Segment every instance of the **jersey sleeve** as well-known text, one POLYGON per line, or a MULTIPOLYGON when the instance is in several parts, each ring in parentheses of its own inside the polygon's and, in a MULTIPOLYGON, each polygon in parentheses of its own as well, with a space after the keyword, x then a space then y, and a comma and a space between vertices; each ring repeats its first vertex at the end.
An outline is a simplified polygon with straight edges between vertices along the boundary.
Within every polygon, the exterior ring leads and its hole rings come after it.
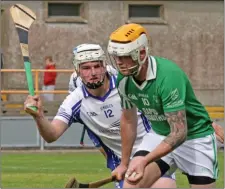
POLYGON ((69 83, 69 88, 68 92, 71 93, 78 87, 82 85, 82 81, 80 77, 78 76, 76 72, 75 72, 71 75, 69 83))
POLYGON ((125 91, 126 79, 127 78, 125 78, 119 73, 117 78, 117 82, 116 83, 119 95, 121 99, 121 107, 124 109, 130 109, 134 107, 135 107, 134 103, 128 98, 125 91))
POLYGON ((106 68, 109 73, 110 74, 114 75, 118 75, 118 71, 111 66, 112 65, 107 65, 106 68))
POLYGON ((74 84, 74 78, 78 77, 74 74, 77 74, 74 72, 73 74, 72 72, 69 83, 69 88, 68 92, 70 93, 74 91, 76 87, 74 84))
POLYGON ((185 109, 186 88, 187 81, 184 74, 180 71, 174 71, 174 72, 167 75, 163 80, 161 84, 160 89, 161 96, 164 112, 171 112, 185 109))
POLYGON ((121 100, 121 107, 124 109, 132 109, 134 107, 136 106, 131 102, 132 101, 128 99, 127 96, 120 92, 119 93, 121 100))
POLYGON ((72 93, 73 94, 68 95, 61 105, 60 106, 56 115, 54 118, 60 120, 64 122, 69 126, 73 123, 75 122, 82 123, 80 119, 80 111, 82 99, 79 98, 80 94, 79 96, 78 90, 76 90, 72 93))

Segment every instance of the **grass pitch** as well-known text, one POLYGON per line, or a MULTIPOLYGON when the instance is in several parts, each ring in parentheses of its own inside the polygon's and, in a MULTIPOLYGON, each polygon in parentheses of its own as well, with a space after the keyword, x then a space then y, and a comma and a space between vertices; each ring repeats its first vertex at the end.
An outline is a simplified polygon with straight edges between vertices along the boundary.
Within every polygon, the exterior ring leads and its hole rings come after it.
MULTIPOLYGON (((81 183, 90 182, 99 180, 109 176, 110 172, 106 167, 106 162, 104 158, 100 153, 96 152, 69 152, 59 153, 55 152, 45 153, 9 153, 5 152, 1 154, 1 188, 63 188, 66 182, 74 175, 81 183)), ((220 170, 219 174, 219 178, 217 181, 217 188, 224 188, 224 155, 222 151, 218 153, 219 166, 220 170)), ((179 172, 181 171, 177 171, 176 176, 178 188, 188 188, 189 186, 186 177, 179 172)), ((113 188, 115 184, 110 184, 104 186, 107 188, 113 188)))

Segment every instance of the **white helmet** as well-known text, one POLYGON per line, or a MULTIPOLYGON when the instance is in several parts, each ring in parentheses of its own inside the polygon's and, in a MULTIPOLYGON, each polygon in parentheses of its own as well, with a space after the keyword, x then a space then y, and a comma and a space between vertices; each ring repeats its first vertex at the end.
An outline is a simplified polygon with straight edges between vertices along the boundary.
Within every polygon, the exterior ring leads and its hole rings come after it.
POLYGON ((93 61, 101 61, 103 62, 103 66, 105 67, 106 61, 105 61, 106 59, 105 54, 103 50, 100 45, 96 44, 81 44, 73 49, 74 58, 73 59, 73 63, 75 67, 76 70, 79 71, 79 65, 82 63, 93 61))
MULTIPOLYGON (((80 64, 88 62, 97 61, 101 61, 103 64, 104 69, 106 66, 106 59, 105 54, 103 50, 100 45, 96 44, 81 44, 73 49, 73 53, 74 57, 73 59, 73 63, 77 72, 79 73, 80 64)), ((105 71, 101 73, 102 77, 100 81, 96 82, 93 83, 84 81, 84 79, 82 79, 82 81, 86 87, 90 88, 91 89, 96 89, 103 85, 106 73, 105 71)))

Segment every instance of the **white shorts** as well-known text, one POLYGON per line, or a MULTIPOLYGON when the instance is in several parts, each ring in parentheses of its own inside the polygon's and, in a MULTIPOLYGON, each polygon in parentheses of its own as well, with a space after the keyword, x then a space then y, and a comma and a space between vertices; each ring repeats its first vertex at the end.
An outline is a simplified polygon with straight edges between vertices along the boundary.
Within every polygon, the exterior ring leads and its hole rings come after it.
MULTIPOLYGON (((164 161, 170 166, 170 170, 165 174, 171 174, 178 168, 185 173, 189 175, 196 176, 206 176, 215 179, 218 177, 218 171, 217 150, 215 133, 202 138, 193 139, 185 141, 183 144, 167 155, 161 158, 164 161)), ((144 137, 142 142, 137 151, 144 150, 151 152, 166 136, 159 135, 155 133, 147 133, 144 137)))
MULTIPOLYGON (((42 95, 45 101, 53 101, 54 99, 54 94, 52 93, 43 93, 42 95)), ((55 85, 49 85, 47 86, 43 86, 42 89, 43 91, 47 90, 45 91, 54 91, 55 87, 55 85)))

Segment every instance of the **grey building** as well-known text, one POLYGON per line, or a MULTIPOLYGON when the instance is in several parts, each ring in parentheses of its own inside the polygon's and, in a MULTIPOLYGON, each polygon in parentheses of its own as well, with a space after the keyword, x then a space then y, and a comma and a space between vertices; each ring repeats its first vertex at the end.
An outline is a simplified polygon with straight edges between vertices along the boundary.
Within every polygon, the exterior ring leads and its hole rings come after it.
MULTIPOLYGON (((195 90, 196 94, 204 105, 223 105, 224 94, 223 90, 224 86, 224 30, 223 1, 172 1, 168 0, 164 1, 142 1, 138 0, 136 1, 32 1, 25 1, 15 2, 26 5, 36 13, 37 19, 31 28, 29 35, 29 43, 30 55, 33 68, 43 68, 43 57, 47 55, 52 55, 59 69, 73 69, 72 63, 72 48, 78 44, 87 42, 98 43, 106 47, 110 33, 122 24, 133 22, 139 23, 146 27, 151 37, 151 54, 165 57, 173 60, 184 69, 190 78, 195 90)), ((8 9, 13 3, 9 1, 3 1, 1 9, 2 14, 1 21, 1 43, 4 50, 5 68, 17 69, 23 67, 20 49, 17 34, 13 25, 8 9)), ((8 78, 4 80, 3 89, 26 89, 25 73, 11 73, 3 76, 8 78)), ((63 89, 67 90, 68 84, 69 74, 58 74, 56 89, 63 89)), ((23 95, 9 95, 8 99, 15 100, 24 100, 23 95)), ((56 95, 57 100, 62 100, 66 94, 56 95)), ((40 77, 39 81, 40 85, 42 81, 40 77)))

